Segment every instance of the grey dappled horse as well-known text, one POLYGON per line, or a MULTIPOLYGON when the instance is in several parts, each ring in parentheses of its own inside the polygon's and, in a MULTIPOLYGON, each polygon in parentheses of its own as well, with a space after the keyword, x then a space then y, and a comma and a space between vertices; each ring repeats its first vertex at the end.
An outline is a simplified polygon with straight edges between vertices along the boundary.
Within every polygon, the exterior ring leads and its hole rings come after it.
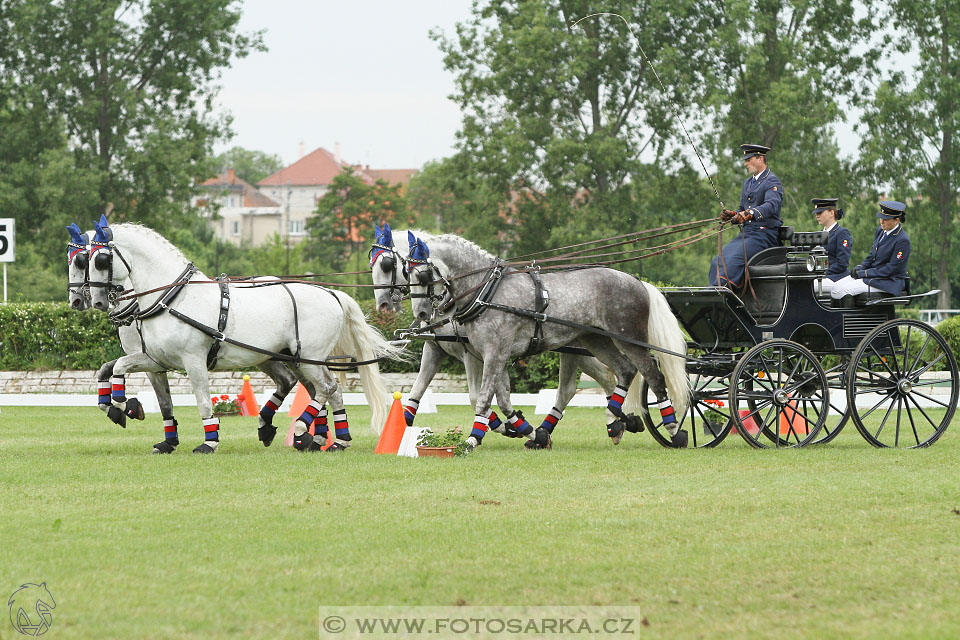
MULTIPOLYGON (((278 354, 305 360, 326 360, 335 349, 364 361, 380 357, 402 357, 402 353, 366 323, 360 306, 348 295, 306 284, 272 284, 268 282, 229 282, 229 310, 222 333, 216 330, 224 299, 218 284, 185 284, 194 278, 207 280, 174 246, 151 229, 134 224, 107 226, 105 218, 95 225, 98 233, 92 244, 88 267, 92 307, 102 310, 109 308, 108 288, 129 278, 142 310, 138 323, 144 350, 123 356, 115 362, 110 403, 122 411, 127 409, 123 375, 138 371, 185 370, 193 388, 205 433, 205 441, 193 451, 212 454, 219 447, 219 421, 212 415, 207 372, 208 356, 215 341, 220 343, 214 369, 227 370, 260 365, 278 354), (255 347, 250 349, 212 338, 201 326, 212 330, 215 335, 255 347)), ((296 424, 294 444, 299 449, 309 449, 315 443, 307 428, 338 384, 324 365, 299 362, 298 373, 312 399, 307 411, 296 424)), ((363 390, 371 409, 371 428, 378 434, 387 415, 387 395, 375 363, 359 367, 363 390)), ((261 440, 272 427, 261 415, 261 440)), ((336 443, 344 449, 350 442, 338 436, 336 443)))
MULTIPOLYGON (((375 239, 371 252, 370 264, 377 308, 382 311, 400 311, 402 298, 408 287, 407 275, 404 267, 409 250, 408 231, 394 231, 387 224, 375 227, 375 239)), ((481 358, 461 342, 424 340, 420 366, 417 377, 404 404, 404 416, 408 426, 413 424, 420 400, 437 373, 445 356, 450 355, 464 363, 471 406, 476 406, 484 367, 481 358)), ((559 380, 556 403, 542 422, 539 441, 535 435, 524 444, 529 448, 544 448, 552 445, 551 436, 565 409, 577 390, 579 368, 601 385, 608 397, 613 393, 615 382, 612 372, 595 358, 562 352, 559 358, 559 380)), ((495 382, 495 394, 501 407, 508 406, 510 389, 509 377, 505 369, 495 382)), ((496 413, 488 409, 489 426, 491 430, 511 436, 517 435, 515 430, 508 430, 496 413)), ((463 326, 449 323, 434 330, 437 335, 451 337, 468 333, 463 326)))
MULTIPOLYGON (((614 372, 618 383, 607 404, 607 434, 618 443, 625 430, 636 430, 640 418, 625 413, 622 407, 629 391, 633 406, 639 405, 638 370, 656 395, 663 422, 676 446, 686 446, 686 432, 679 429, 675 414, 683 415, 689 401, 689 386, 685 368, 686 341, 664 296, 654 287, 618 270, 598 267, 543 271, 518 269, 504 265, 502 261, 464 238, 448 235, 409 238, 410 252, 407 257, 415 316, 425 321, 439 310, 463 317, 470 331, 470 343, 483 359, 482 383, 475 409, 475 424, 468 440, 473 447, 480 443, 488 427, 486 417, 497 379, 509 361, 526 354, 537 331, 542 331, 538 348, 542 351, 578 341, 614 372), (540 324, 530 317, 485 305, 492 304, 532 312, 537 299, 537 288, 549 290, 549 305, 545 311, 548 316, 577 326, 547 321, 540 324), (657 352, 655 358, 648 348, 592 332, 590 327, 669 351, 677 355, 657 352)), ((507 418, 520 434, 529 434, 533 428, 512 414, 507 418)))

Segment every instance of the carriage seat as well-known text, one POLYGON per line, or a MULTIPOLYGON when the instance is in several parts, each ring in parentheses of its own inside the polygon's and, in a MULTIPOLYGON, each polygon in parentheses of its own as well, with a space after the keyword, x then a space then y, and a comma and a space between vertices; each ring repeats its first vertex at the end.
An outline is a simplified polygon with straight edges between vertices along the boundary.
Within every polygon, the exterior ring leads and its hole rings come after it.
POLYGON ((800 275, 809 274, 805 261, 789 261, 786 254, 800 250, 806 250, 825 245, 828 239, 828 233, 822 231, 814 232, 795 232, 793 227, 781 226, 778 235, 781 246, 768 248, 756 254, 748 263, 749 274, 751 278, 780 277, 787 275, 800 275), (782 245, 789 242, 789 246, 782 245))
POLYGON ((903 293, 897 296, 883 291, 877 290, 854 295, 854 306, 860 306, 865 305, 866 303, 874 300, 878 300, 886 298, 898 297, 904 295, 910 295, 910 279, 908 275, 905 282, 905 288, 903 293))

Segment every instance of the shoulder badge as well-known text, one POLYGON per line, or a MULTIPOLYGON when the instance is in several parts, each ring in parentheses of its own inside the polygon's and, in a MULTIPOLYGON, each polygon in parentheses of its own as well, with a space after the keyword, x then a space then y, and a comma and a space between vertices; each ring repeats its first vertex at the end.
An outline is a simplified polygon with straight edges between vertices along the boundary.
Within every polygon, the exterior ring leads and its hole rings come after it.
POLYGON ((903 255, 903 251, 898 251, 897 255, 897 259, 902 259, 903 255))
POLYGON ((776 187, 775 185, 772 189, 773 191, 777 191, 778 189, 777 185, 776 187))
POLYGON ((846 239, 844 239, 842 243, 842 244, 844 247, 848 246, 848 240, 846 239))

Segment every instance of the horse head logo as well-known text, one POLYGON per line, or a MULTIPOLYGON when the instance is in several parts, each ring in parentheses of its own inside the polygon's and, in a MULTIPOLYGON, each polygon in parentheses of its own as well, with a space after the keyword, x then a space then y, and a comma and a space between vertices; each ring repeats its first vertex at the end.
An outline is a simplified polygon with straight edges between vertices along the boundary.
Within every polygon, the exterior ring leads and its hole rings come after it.
POLYGON ((23 584, 19 589, 12 594, 8 602, 11 623, 20 634, 31 636, 40 636, 48 631, 52 622, 52 610, 57 606, 45 582, 38 585, 30 583, 23 584))

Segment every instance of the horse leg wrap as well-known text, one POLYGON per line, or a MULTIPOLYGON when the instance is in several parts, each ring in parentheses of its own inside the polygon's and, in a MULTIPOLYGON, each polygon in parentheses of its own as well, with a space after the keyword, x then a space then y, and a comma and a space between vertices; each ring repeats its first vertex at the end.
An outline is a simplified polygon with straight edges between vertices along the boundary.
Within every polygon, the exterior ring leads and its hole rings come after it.
POLYGON ((552 434, 552 432, 563 416, 563 412, 556 407, 553 407, 544 419, 538 429, 539 430, 541 428, 552 434))
POLYGON ((608 435, 613 441, 615 445, 619 443, 626 428, 626 417, 622 410, 622 404, 628 390, 617 384, 612 394, 608 398, 608 403, 606 408, 607 420, 607 429, 608 435))
POLYGON ((633 414, 626 414, 622 419, 624 422, 625 430, 632 433, 636 433, 643 432, 645 429, 644 425, 640 417, 633 414))
POLYGON ((488 420, 488 425, 490 429, 499 433, 504 433, 504 429, 502 420, 499 417, 492 409, 488 409, 486 416, 488 420))
POLYGON ((164 440, 154 445, 153 454, 170 454, 174 452, 179 443, 177 428, 178 424, 175 418, 166 418, 163 420, 164 430, 164 440))
POLYGON ((313 434, 318 439, 326 440, 327 434, 329 429, 328 424, 328 411, 325 405, 321 407, 319 412, 313 422, 313 434))
POLYGON ((205 442, 215 441, 219 441, 219 417, 211 417, 203 420, 204 436, 205 442))
POLYGON ((300 433, 302 424, 302 430, 305 431, 309 428, 321 410, 322 406, 317 400, 311 400, 297 420, 297 424, 296 431, 300 433))
POLYGON ((533 428, 526 420, 518 409, 508 416, 507 423, 508 424, 505 435, 513 438, 526 436, 533 437, 533 428))
POLYGON ((525 448, 532 450, 548 449, 552 449, 552 440, 550 431, 542 426, 537 428, 532 438, 528 440, 524 443, 525 448))
POLYGON ((111 400, 113 405, 123 409, 126 401, 125 392, 125 380, 124 376, 113 376, 111 379, 111 400))
POLYGON ((265 447, 269 447, 272 443, 276 435, 277 429, 271 422, 284 399, 274 392, 261 409, 259 415, 258 440, 262 442, 265 447))
POLYGON ((349 432, 349 426, 345 409, 340 409, 333 412, 334 425, 336 440, 342 442, 349 442, 352 438, 349 432))
POLYGON ((471 431, 470 435, 467 440, 473 439, 474 443, 474 447, 480 444, 489 427, 488 419, 484 416, 476 415, 471 431))
POLYGON ((404 405, 404 418, 407 426, 412 426, 414 422, 419 405, 419 399, 408 398, 404 405))
POLYGON ((671 436, 675 435, 679 429, 679 425, 676 420, 675 411, 670 400, 668 399, 656 404, 660 411, 662 422, 667 429, 671 436))
POLYGON ((102 407, 111 403, 111 384, 109 379, 107 380, 98 380, 98 405, 102 407))

